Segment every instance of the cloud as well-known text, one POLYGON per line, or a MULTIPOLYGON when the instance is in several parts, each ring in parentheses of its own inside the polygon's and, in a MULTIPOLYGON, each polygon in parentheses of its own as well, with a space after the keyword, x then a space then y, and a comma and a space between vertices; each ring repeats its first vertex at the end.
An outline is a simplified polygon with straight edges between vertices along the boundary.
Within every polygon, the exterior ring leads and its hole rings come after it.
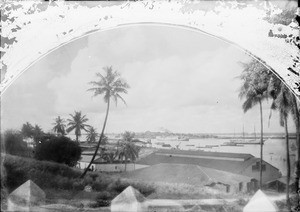
MULTIPOLYGON (((97 79, 95 73, 103 72, 102 67, 112 65, 114 69, 118 70, 131 87, 123 96, 128 106, 123 105, 120 101, 117 107, 113 104, 111 105, 107 130, 112 132, 157 130, 160 126, 175 132, 232 132, 235 128, 237 132, 245 124, 246 131, 252 131, 255 124, 259 129, 259 114, 256 108, 244 114, 241 107, 243 101, 238 98, 238 89, 241 82, 235 77, 240 74, 241 68, 237 62, 241 60, 248 60, 244 53, 230 45, 202 34, 185 30, 167 27, 142 27, 138 26, 107 31, 93 34, 83 40, 79 40, 66 46, 50 55, 31 69, 29 74, 17 83, 15 89, 8 90, 3 102, 4 120, 8 127, 28 121, 41 124, 45 129, 50 129, 53 118, 59 115, 66 118, 76 110, 86 114, 89 119, 89 124, 95 126, 100 132, 105 116, 106 106, 102 96, 92 97, 93 93, 86 91, 91 86, 87 83, 97 79)), ((277 122, 276 114, 271 126, 265 131, 282 131, 277 122)), ((264 123, 267 127, 269 106, 264 104, 264 123)))

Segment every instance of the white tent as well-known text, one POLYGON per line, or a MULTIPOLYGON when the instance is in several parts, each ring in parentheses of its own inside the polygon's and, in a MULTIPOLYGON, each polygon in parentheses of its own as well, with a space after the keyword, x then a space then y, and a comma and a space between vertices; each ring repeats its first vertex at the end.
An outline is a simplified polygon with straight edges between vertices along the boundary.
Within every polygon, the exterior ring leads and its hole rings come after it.
POLYGON ((142 203, 143 203, 146 199, 140 192, 131 186, 128 186, 125 190, 112 200, 111 205, 111 212, 139 212, 143 211, 142 203))
POLYGON ((35 211, 34 207, 44 204, 46 196, 44 191, 40 188, 33 182, 29 179, 28 181, 21 185, 8 196, 8 211, 35 211))
POLYGON ((258 190, 250 200, 246 206, 244 207, 243 212, 279 212, 279 210, 275 204, 267 197, 267 195, 260 190, 258 190))

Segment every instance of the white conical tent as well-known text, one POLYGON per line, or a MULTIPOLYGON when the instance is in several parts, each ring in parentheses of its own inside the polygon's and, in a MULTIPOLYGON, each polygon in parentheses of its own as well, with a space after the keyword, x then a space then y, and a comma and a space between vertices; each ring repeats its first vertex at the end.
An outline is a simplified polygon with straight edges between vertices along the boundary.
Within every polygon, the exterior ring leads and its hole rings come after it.
POLYGON ((36 185, 33 181, 29 180, 28 180, 11 193, 8 197, 8 210, 11 211, 34 211, 33 207, 41 205, 43 205, 45 201, 46 196, 44 191, 36 185))
POLYGON ((131 186, 128 186, 125 190, 112 200, 111 205, 111 211, 114 212, 127 212, 125 211, 132 212, 136 212, 143 211, 141 203, 145 201, 146 199, 140 192, 131 186))
POLYGON ((258 190, 250 200, 246 206, 244 207, 243 212, 279 212, 279 210, 275 204, 267 197, 267 195, 260 190, 258 190))

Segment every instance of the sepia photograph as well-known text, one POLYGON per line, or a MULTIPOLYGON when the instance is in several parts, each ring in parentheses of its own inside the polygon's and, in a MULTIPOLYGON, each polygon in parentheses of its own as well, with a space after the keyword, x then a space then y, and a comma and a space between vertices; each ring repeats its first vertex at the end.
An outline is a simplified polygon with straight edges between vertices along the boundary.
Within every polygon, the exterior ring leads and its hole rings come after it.
POLYGON ((128 1, 12 1, 2 0, 1 9, 1 211, 74 211, 137 212, 300 212, 300 61, 299 22, 300 10, 296 0, 270 1, 128 1))

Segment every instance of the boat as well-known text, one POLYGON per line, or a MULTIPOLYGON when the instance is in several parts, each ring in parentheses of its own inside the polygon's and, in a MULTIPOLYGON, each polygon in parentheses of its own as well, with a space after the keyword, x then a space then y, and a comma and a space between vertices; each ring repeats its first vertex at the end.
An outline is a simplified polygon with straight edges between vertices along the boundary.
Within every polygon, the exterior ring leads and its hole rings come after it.
POLYGON ((168 137, 156 137, 156 140, 163 141, 189 141, 189 138, 185 136, 170 136, 168 137))
MULTIPOLYGON (((256 140, 256 136, 255 127, 254 125, 254 139, 250 139, 246 140, 244 134, 244 124, 243 126, 243 139, 235 139, 234 141, 230 140, 233 142, 237 144, 238 145, 260 145, 261 143, 261 142, 256 140)), ((263 140, 263 145, 264 143, 267 140, 263 140)))
POLYGON ((208 145, 204 146, 197 146, 196 148, 202 149, 205 148, 212 148, 212 146, 206 146, 208 145))
POLYGON ((205 145, 206 148, 218 147, 220 145, 205 145))
POLYGON ((232 141, 228 141, 230 142, 225 142, 222 144, 220 145, 223 146, 238 146, 238 144, 232 141))
POLYGON ((196 145, 193 144, 189 144, 185 146, 191 146, 191 147, 196 145))

